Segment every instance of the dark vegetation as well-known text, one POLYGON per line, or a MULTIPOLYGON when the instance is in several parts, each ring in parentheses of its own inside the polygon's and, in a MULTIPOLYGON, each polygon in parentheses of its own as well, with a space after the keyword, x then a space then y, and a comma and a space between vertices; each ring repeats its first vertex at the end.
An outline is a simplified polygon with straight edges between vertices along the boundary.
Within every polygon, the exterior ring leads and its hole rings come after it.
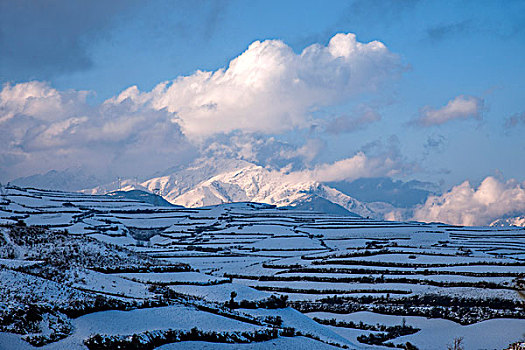
POLYGON ((291 306, 303 312, 313 312, 320 311, 344 314, 360 311, 369 311, 384 314, 408 316, 421 316, 431 318, 439 318, 448 319, 466 325, 493 318, 523 318, 523 307, 521 302, 517 301, 498 298, 489 298, 483 299, 455 297, 446 295, 426 294, 394 298, 367 296, 355 297, 347 296, 341 297, 337 296, 325 298, 312 302, 303 301, 299 302, 288 302, 291 306))
POLYGON ((338 321, 335 319, 321 319, 314 317, 313 319, 318 323, 331 326, 374 331, 382 333, 370 333, 367 335, 362 335, 358 336, 357 340, 362 343, 372 345, 395 346, 391 343, 385 343, 389 340, 391 340, 401 336, 413 334, 419 331, 420 329, 407 325, 404 321, 401 325, 389 326, 378 324, 375 325, 363 323, 362 321, 358 323, 350 321, 348 322, 342 321, 338 321))
POLYGON ((437 281, 425 279, 410 278, 404 277, 387 278, 383 276, 375 276, 371 275, 367 276, 351 277, 310 276, 306 275, 294 276, 281 276, 277 275, 269 276, 256 276, 233 274, 225 274, 225 277, 244 279, 252 279, 260 281, 303 281, 318 282, 341 283, 366 283, 370 284, 385 283, 400 283, 411 284, 428 285, 440 287, 468 287, 490 289, 513 289, 513 287, 504 285, 497 283, 485 281, 472 282, 462 281, 437 281))
POLYGON ((275 328, 270 328, 248 332, 227 332, 205 331, 194 328, 188 331, 178 330, 152 331, 130 336, 124 335, 110 336, 97 334, 92 336, 83 342, 90 350, 121 349, 125 349, 150 350, 165 344, 184 341, 205 341, 217 343, 242 343, 261 342, 277 338, 279 336, 294 336, 296 331, 292 328, 279 329, 275 328))
POLYGON ((465 266, 523 266, 523 262, 519 262, 515 261, 511 262, 503 262, 481 261, 467 262, 451 264, 449 263, 443 263, 423 264, 419 263, 392 262, 372 261, 360 260, 340 260, 335 259, 331 260, 315 261, 312 263, 315 265, 350 265, 373 266, 391 267, 414 268, 431 268, 442 267, 465 266))
POLYGON ((239 302, 235 302, 234 297, 226 303, 227 306, 233 309, 241 308, 246 309, 258 309, 256 308, 273 309, 283 308, 287 307, 288 296, 284 295, 276 296, 272 294, 269 298, 264 299, 260 300, 242 300, 239 302))
POLYGON ((394 270, 386 268, 384 269, 351 268, 339 268, 303 267, 299 265, 289 265, 290 268, 286 270, 278 272, 276 275, 284 273, 323 273, 330 274, 337 273, 365 275, 377 274, 386 275, 423 275, 427 276, 438 275, 449 275, 475 277, 518 277, 523 275, 522 273, 510 272, 480 272, 458 271, 426 269, 418 269, 394 270))
POLYGON ((346 289, 342 290, 332 289, 303 289, 286 287, 264 286, 254 286, 254 288, 262 291, 266 291, 284 293, 316 294, 348 294, 359 293, 382 294, 410 294, 413 292, 405 290, 385 289, 346 289))
MULTIPOLYGON (((62 281, 66 276, 67 271, 75 267, 79 267, 105 273, 122 272, 160 272, 187 271, 191 270, 189 266, 184 264, 170 264, 125 249, 118 246, 101 242, 92 238, 79 235, 72 235, 66 231, 54 231, 35 226, 24 226, 10 225, 7 234, 14 245, 22 247, 27 252, 25 256, 19 257, 28 260, 36 260, 45 262, 43 264, 21 269, 21 271, 34 274, 51 280, 62 281)), ((0 258, 3 254, 4 248, 14 250, 13 246, 4 241, 0 248, 0 258)))

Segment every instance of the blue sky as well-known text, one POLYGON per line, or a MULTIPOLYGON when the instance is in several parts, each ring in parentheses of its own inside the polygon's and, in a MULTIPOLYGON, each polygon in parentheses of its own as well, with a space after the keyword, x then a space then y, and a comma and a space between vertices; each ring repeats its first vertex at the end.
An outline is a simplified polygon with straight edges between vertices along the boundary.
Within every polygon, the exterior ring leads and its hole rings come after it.
MULTIPOLYGON (((18 1, 1 1, 0 82, 13 86, 31 81, 45 82, 46 86, 61 93, 88 90, 87 104, 74 108, 76 118, 97 118, 92 109, 131 86, 137 86, 140 92, 149 92, 159 83, 194 74, 197 70, 214 71, 226 67, 255 41, 280 40, 298 55, 307 47, 314 44, 327 46, 336 33, 355 33, 358 42, 380 41, 398 60, 388 63, 389 75, 371 89, 331 97, 301 111, 328 123, 341 116, 341 122, 331 129, 304 124, 284 129, 257 130, 251 127, 237 133, 253 133, 258 141, 272 139, 297 150, 306 144, 315 145, 315 155, 301 160, 301 166, 310 167, 351 157, 362 150, 369 158, 388 152, 397 165, 396 171, 373 171, 369 175, 389 175, 403 179, 418 179, 441 183, 444 189, 468 179, 476 183, 490 175, 525 181, 525 27, 525 1, 350 1, 181 1, 115 2, 18 1)), ((69 152, 67 145, 34 144, 28 141, 27 124, 12 124, 5 139, 17 147, 0 157, 0 177, 5 180, 67 166, 70 162, 65 155, 62 163, 29 161, 38 154, 56 158, 69 152)), ((162 165, 188 160, 183 154, 200 153, 204 144, 230 137, 235 128, 221 129, 187 141, 188 131, 182 126, 168 147, 182 147, 164 160, 151 164, 151 174, 162 165)), ((87 153, 82 147, 74 145, 79 151, 77 160, 87 153)), ((108 147, 126 147, 128 140, 108 147)), ((3 113, 12 105, 4 101, 3 113)))

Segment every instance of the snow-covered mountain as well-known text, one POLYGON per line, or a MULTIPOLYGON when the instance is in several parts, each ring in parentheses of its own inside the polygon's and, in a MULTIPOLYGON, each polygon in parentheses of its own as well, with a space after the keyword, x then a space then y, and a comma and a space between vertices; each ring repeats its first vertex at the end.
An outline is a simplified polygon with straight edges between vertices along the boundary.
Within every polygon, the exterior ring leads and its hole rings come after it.
MULTIPOLYGON (((218 158, 202 158, 187 166, 174 167, 145 180, 123 179, 102 185, 94 178, 79 170, 53 171, 46 174, 16 180, 14 183, 23 186, 84 192, 91 194, 105 194, 120 190, 124 191, 137 190, 143 191, 161 196, 172 204, 188 207, 201 207, 233 202, 256 202, 340 215, 356 215, 382 220, 405 221, 414 219, 414 210, 431 195, 440 192, 434 184, 416 181, 403 182, 385 178, 360 179, 350 182, 321 183, 312 179, 308 172, 275 170, 242 160, 218 158)), ((525 216, 520 211, 511 215, 493 219, 492 226, 525 226, 525 216)))
POLYGON ((52 170, 44 174, 37 174, 25 177, 18 178, 12 181, 11 184, 23 187, 29 187, 42 188, 66 191, 76 191, 80 189, 93 187, 99 185, 103 180, 88 173, 85 169, 79 168, 70 168, 62 171, 52 170))
MULTIPOLYGON (((159 193, 171 203, 188 207, 200 207, 232 202, 243 202, 247 201, 265 203, 286 207, 291 206, 331 212, 335 211, 341 213, 341 209, 366 217, 382 218, 382 214, 378 214, 370 209, 367 205, 337 190, 308 178, 270 169, 244 161, 236 160, 208 160, 198 161, 189 167, 161 176, 155 177, 140 183, 130 180, 121 181, 120 186, 122 190, 140 189, 159 193)), ((106 193, 117 189, 118 184, 112 183, 91 189, 82 191, 87 193, 96 194, 106 193)))
POLYGON ((525 227, 525 215, 520 215, 522 216, 509 217, 501 218, 494 221, 490 224, 490 226, 495 227, 506 227, 510 226, 525 227))

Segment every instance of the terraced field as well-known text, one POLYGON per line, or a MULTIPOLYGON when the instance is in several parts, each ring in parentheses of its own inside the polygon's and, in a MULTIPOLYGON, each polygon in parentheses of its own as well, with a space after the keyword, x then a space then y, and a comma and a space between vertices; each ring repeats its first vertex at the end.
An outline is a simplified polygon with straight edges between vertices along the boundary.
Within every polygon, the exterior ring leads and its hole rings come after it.
POLYGON ((263 204, 237 203, 194 209, 165 207, 107 196, 99 196, 11 187, 0 200, 0 236, 1 312, 14 322, 3 322, 0 335, 0 348, 8 344, 22 348, 31 346, 12 333, 22 334, 27 341, 37 344, 39 339, 49 348, 108 348, 131 341, 143 344, 145 348, 161 347, 165 349, 206 348, 213 341, 218 349, 245 348, 241 343, 251 342, 255 348, 301 349, 415 347, 422 349, 445 349, 455 338, 462 337, 466 349, 502 348, 525 337, 525 311, 515 285, 525 277, 525 230, 521 228, 458 227, 434 223, 376 221, 355 217, 343 217, 305 211, 286 210, 263 204), (64 265, 59 275, 51 256, 60 260, 64 253, 55 249, 59 245, 89 247, 77 264, 64 265), (36 305, 47 305, 30 327, 16 327, 16 314, 36 305), (46 237, 41 243, 21 238, 25 230, 36 230, 32 235, 46 237), (84 312, 71 313, 71 303, 82 299, 84 312), (24 296, 29 291, 44 295, 30 304, 24 296), (68 230, 58 237, 51 230, 68 230))

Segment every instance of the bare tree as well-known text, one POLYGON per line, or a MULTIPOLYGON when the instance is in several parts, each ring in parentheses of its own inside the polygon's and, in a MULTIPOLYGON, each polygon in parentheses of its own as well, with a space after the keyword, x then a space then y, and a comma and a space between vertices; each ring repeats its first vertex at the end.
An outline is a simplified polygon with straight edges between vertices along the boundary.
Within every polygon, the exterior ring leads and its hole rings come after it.
POLYGON ((455 339, 454 337, 453 343, 452 345, 448 345, 447 348, 449 350, 464 350, 464 348, 462 344, 463 342, 463 337, 456 337, 455 339))

